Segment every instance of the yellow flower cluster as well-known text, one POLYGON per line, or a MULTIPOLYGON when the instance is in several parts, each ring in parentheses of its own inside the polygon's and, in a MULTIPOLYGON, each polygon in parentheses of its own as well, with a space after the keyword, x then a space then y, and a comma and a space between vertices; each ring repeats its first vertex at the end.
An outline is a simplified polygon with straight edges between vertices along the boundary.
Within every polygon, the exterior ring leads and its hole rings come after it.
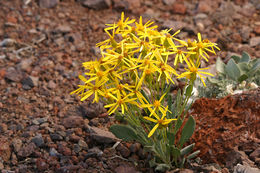
POLYGON ((166 114, 166 108, 162 105, 165 94, 159 99, 152 97, 149 101, 142 93, 140 88, 145 87, 152 89, 156 89, 163 84, 174 83, 174 78, 186 78, 192 81, 198 75, 204 83, 202 74, 212 75, 201 71, 206 68, 199 69, 201 57, 207 61, 209 56, 207 52, 215 53, 214 48, 218 48, 215 43, 212 43, 207 40, 202 40, 200 34, 198 34, 198 41, 190 41, 186 42, 175 37, 180 31, 170 34, 170 30, 163 30, 159 32, 156 25, 149 21, 144 24, 141 16, 138 22, 125 17, 123 12, 121 18, 117 23, 106 25, 108 26, 105 30, 109 37, 108 39, 97 44, 101 51, 101 57, 94 61, 84 62, 83 65, 87 72, 79 77, 84 83, 83 85, 78 85, 78 89, 72 92, 81 96, 81 102, 91 96, 94 96, 93 102, 99 102, 100 98, 105 100, 108 104, 104 106, 109 109, 109 114, 113 114, 120 107, 123 114, 127 110, 129 104, 144 108, 148 108, 151 112, 150 116, 153 116, 163 124, 170 122, 166 120, 162 121, 166 114), (175 69, 179 63, 186 63, 188 67, 184 73, 178 74, 175 69), (175 56, 174 68, 167 64, 168 56, 175 56), (161 112, 164 116, 160 119, 157 114, 161 112))

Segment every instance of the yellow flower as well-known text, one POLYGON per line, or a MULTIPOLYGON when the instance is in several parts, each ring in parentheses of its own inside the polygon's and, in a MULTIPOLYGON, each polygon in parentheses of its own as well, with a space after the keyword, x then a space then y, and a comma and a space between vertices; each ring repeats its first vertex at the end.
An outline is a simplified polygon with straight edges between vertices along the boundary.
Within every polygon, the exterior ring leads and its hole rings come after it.
MULTIPOLYGON (((96 84, 88 83, 85 85, 79 85, 79 88, 71 93, 72 94, 77 93, 75 94, 80 94, 81 98, 81 101, 83 101, 90 97, 90 96, 94 94, 94 98, 93 102, 98 102, 99 100, 99 96, 103 96, 104 94, 103 90, 104 84, 108 81, 104 79, 100 79, 102 80, 96 80, 95 83, 96 84)), ((79 78, 85 82, 87 81, 84 77, 80 75, 79 78)))
POLYGON ((214 54, 216 54, 214 50, 215 47, 216 49, 221 50, 215 45, 217 45, 216 43, 212 43, 207 40, 202 40, 201 35, 202 34, 198 33, 198 43, 196 43, 196 45, 192 47, 189 47, 186 49, 191 50, 197 52, 197 54, 201 56, 207 61, 208 61, 209 56, 206 51, 210 52, 214 54), (208 49, 211 48, 212 50, 208 49))
POLYGON ((117 28, 116 33, 118 33, 120 31, 125 30, 125 29, 130 27, 131 28, 129 25, 135 22, 135 19, 129 20, 129 18, 126 18, 125 20, 124 12, 122 12, 121 15, 121 19, 115 24, 114 25, 110 24, 106 24, 107 26, 111 26, 105 29, 108 30, 114 29, 113 30, 117 28))
MULTIPOLYGON (((101 49, 102 50, 106 48, 110 48, 112 46, 114 49, 117 45, 117 42, 115 40, 115 28, 113 28, 112 35, 110 34, 107 28, 103 30, 108 34, 109 38, 109 39, 106 40, 96 44, 96 46, 100 47, 101 49)), ((114 24, 113 24, 114 26, 116 25, 114 24)))
POLYGON ((165 107, 161 104, 163 103, 161 103, 163 99, 166 94, 167 93, 163 94, 159 100, 154 100, 153 104, 141 104, 140 107, 144 108, 148 108, 150 112, 151 112, 149 116, 152 117, 150 116, 155 115, 156 117, 156 113, 154 112, 159 111, 163 113, 165 109, 165 107), (152 110, 151 107, 154 107, 152 110))
POLYGON ((172 75, 178 76, 177 72, 169 65, 167 63, 168 56, 167 55, 165 60, 164 61, 159 51, 157 50, 156 49, 155 54, 156 58, 158 62, 157 63, 157 64, 159 68, 158 67, 159 71, 158 69, 159 74, 158 81, 160 81, 162 75, 164 75, 166 79, 167 84, 169 83, 169 79, 174 85, 174 83, 172 79, 172 75))
POLYGON ((156 124, 149 133, 148 136, 149 137, 151 137, 154 133, 157 128, 163 128, 167 127, 168 124, 175 120, 178 120, 176 119, 168 119, 167 120, 166 115, 168 111, 168 105, 165 110, 162 112, 163 114, 161 118, 157 117, 159 116, 155 114, 154 115, 156 119, 151 118, 146 116, 147 117, 142 117, 145 119, 152 122, 156 123, 156 124))
POLYGON ((112 95, 110 95, 115 101, 116 99, 116 102, 108 105, 103 106, 106 108, 111 108, 108 111, 109 115, 115 112, 119 106, 121 109, 123 115, 126 109, 127 111, 128 109, 128 108, 126 104, 127 103, 138 105, 138 103, 133 100, 135 100, 138 98, 128 98, 134 95, 133 93, 127 95, 123 97, 122 96, 119 91, 118 93, 117 91, 117 97, 116 97, 112 95))
POLYGON ((196 67, 192 61, 191 60, 189 64, 188 62, 188 69, 186 69, 187 71, 181 74, 180 75, 178 78, 182 78, 187 77, 185 78, 190 79, 194 81, 196 79, 196 75, 198 75, 200 78, 204 86, 206 87, 206 85, 203 78, 205 78, 205 77, 201 75, 204 74, 211 76, 215 76, 210 73, 201 71, 203 70, 210 69, 208 68, 200 68, 196 67))

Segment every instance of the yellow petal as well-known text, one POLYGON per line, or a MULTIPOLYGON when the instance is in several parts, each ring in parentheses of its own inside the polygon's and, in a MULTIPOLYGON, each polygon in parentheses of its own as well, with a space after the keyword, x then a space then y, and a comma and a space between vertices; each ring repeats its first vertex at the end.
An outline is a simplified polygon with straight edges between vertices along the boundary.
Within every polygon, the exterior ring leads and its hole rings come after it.
POLYGON ((151 137, 157 128, 158 128, 159 124, 156 124, 150 132, 149 131, 148 137, 151 137))

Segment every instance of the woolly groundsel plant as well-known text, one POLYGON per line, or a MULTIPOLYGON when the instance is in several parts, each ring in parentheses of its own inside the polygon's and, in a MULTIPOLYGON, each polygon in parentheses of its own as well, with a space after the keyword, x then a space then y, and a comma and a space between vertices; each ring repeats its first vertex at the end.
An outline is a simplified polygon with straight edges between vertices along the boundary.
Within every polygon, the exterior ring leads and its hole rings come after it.
POLYGON ((152 153, 154 157, 149 162, 151 167, 155 167, 155 170, 162 171, 184 166, 185 161, 192 159, 200 152, 198 151, 193 152, 194 144, 184 146, 193 133, 195 128, 195 121, 192 116, 184 118, 191 105, 187 103, 192 94, 194 82, 199 77, 205 87, 205 75, 213 75, 203 71, 208 68, 199 68, 202 58, 207 62, 209 57, 208 53, 215 54, 215 48, 219 49, 215 44, 206 39, 202 39, 200 33, 198 33, 198 40, 190 41, 181 40, 175 37, 180 31, 171 34, 171 29, 158 31, 156 26, 150 21, 143 23, 141 16, 138 22, 133 19, 126 18, 122 12, 121 18, 117 23, 111 24, 107 24, 105 31, 109 38, 97 44, 101 52, 101 56, 94 61, 83 62, 83 66, 86 71, 83 75, 78 75, 83 84, 70 94, 77 94, 81 97, 81 101, 93 98, 93 102, 97 102, 102 101, 108 110, 109 115, 113 114, 123 119, 127 123, 115 124, 110 127, 110 131, 119 138, 125 141, 136 141, 141 143, 146 151, 152 153), (186 82, 186 86, 184 91, 179 90, 175 100, 173 100, 170 91, 170 87, 175 84, 176 78, 183 78, 186 82), (176 71, 180 64, 186 65, 185 72, 179 73, 176 71), (173 67, 168 64, 169 56, 174 58, 173 67))

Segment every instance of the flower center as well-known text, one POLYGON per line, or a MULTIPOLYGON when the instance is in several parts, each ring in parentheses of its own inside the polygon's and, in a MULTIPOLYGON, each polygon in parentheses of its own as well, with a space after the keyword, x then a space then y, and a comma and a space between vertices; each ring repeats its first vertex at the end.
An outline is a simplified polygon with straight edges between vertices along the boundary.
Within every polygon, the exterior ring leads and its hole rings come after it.
POLYGON ((195 73, 199 70, 195 67, 191 67, 190 70, 191 72, 195 72, 195 73))
POLYGON ((159 123, 157 124, 162 124, 164 122, 162 121, 164 120, 160 119, 156 121, 159 123))
POLYGON ((105 74, 101 71, 98 71, 97 74, 98 77, 101 77, 105 74))
POLYGON ((197 45, 198 48, 203 48, 203 46, 204 48, 203 43, 199 42, 197 45))
POLYGON ((123 101, 124 100, 120 99, 117 101, 120 106, 123 102, 123 101))
POLYGON ((182 54, 182 50, 178 50, 177 53, 178 54, 182 54))
POLYGON ((156 100, 155 99, 153 106, 154 104, 154 107, 158 108, 160 105, 160 101, 156 100))

